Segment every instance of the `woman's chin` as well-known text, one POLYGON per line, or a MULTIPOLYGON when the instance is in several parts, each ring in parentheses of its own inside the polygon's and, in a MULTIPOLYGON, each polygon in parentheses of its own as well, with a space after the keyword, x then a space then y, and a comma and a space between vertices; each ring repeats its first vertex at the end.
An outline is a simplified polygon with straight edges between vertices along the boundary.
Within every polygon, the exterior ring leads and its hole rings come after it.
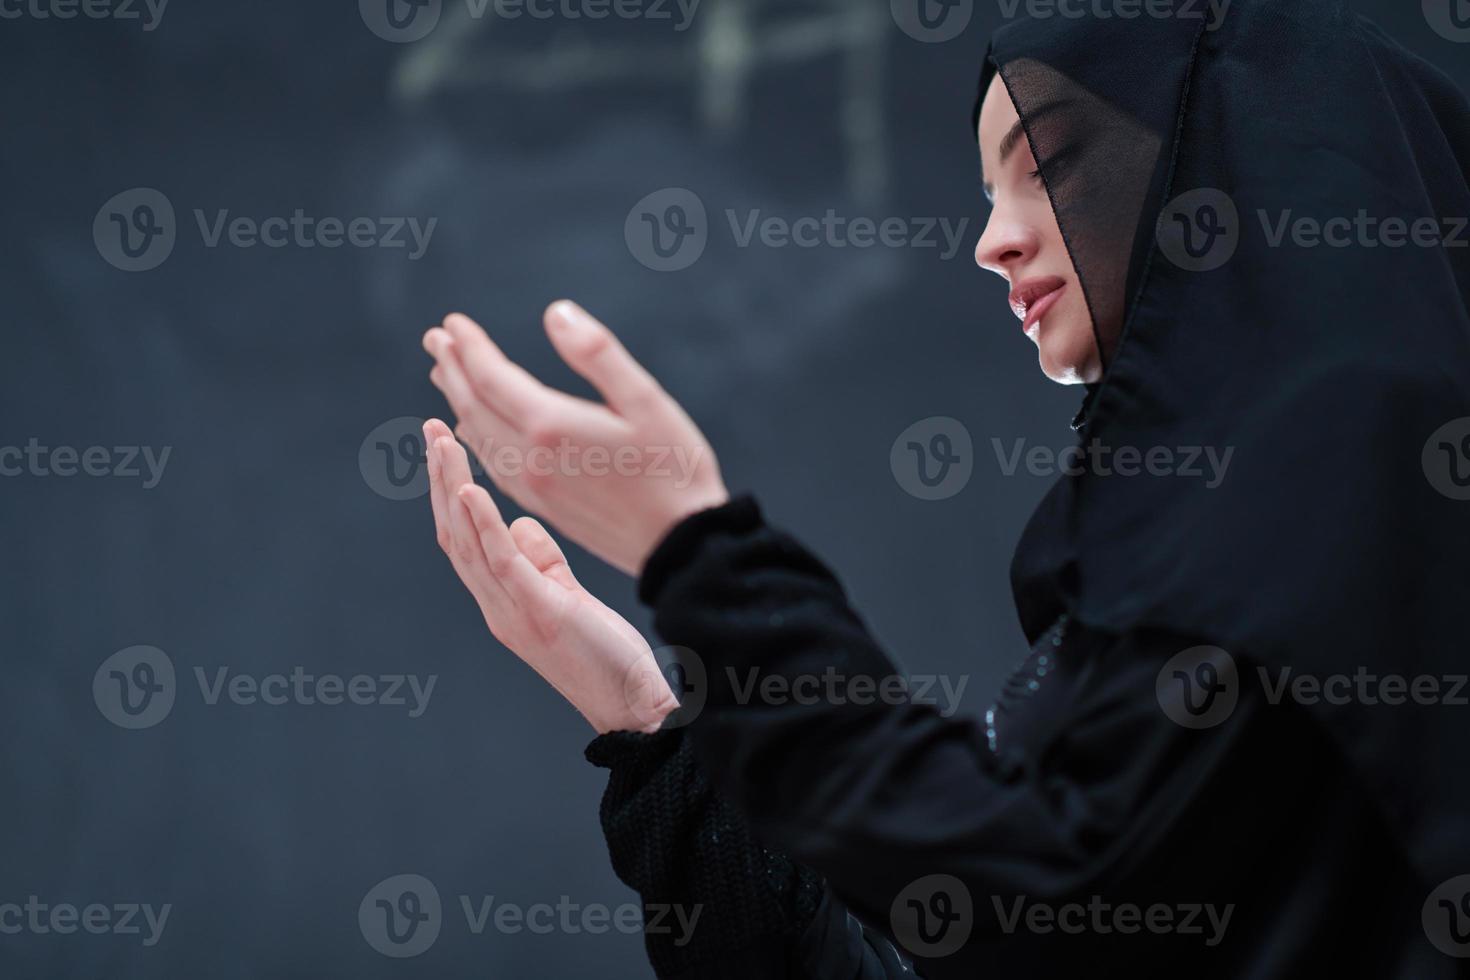
POLYGON ((1093 383, 1101 377, 1100 366, 1091 352, 1083 356, 1049 356, 1047 349, 1043 345, 1039 350, 1039 364, 1047 379, 1059 384, 1072 385, 1093 383))
POLYGON ((1029 336, 1037 344, 1040 367, 1047 378, 1056 383, 1070 385, 1093 383, 1099 379, 1102 373, 1095 340, 1090 323, 1077 324, 1060 317, 1055 319, 1048 317, 1031 329, 1029 336))

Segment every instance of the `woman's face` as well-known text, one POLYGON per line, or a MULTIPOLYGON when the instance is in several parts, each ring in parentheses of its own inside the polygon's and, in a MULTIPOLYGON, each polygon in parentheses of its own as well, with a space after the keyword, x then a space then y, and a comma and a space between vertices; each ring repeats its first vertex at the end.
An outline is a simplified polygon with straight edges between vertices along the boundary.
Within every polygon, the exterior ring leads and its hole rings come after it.
POLYGON ((1038 346, 1040 366, 1049 379, 1063 384, 1090 383, 1100 379, 1102 368, 1089 308, 1013 103, 998 75, 991 83, 982 104, 978 133, 985 193, 994 207, 976 249, 976 264, 1001 276, 1011 285, 1010 305, 1022 323, 1024 333, 1038 346))

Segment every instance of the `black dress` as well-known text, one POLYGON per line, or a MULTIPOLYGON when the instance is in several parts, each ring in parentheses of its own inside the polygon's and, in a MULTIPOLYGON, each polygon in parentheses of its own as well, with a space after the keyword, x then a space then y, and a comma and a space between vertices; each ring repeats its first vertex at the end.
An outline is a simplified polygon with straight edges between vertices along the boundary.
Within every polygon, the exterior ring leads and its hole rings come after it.
POLYGON ((1463 775, 1470 716, 1462 701, 1387 704, 1379 697, 1281 698, 1274 677, 1395 676, 1463 695, 1470 529, 1470 250, 1462 240, 1470 210, 1470 104, 1449 80, 1338 0, 1137 4, 1138 16, 1016 18, 995 34, 980 75, 980 96, 997 77, 1011 95, 1094 322, 1105 366, 1074 426, 1120 466, 1080 466, 1056 480, 1025 532, 1011 567, 1018 617, 1033 649, 983 723, 943 717, 929 705, 840 698, 740 704, 748 670, 788 680, 836 674, 876 682, 894 673, 825 567, 791 539, 768 528, 748 498, 686 520, 657 548, 640 585, 664 641, 695 652, 705 674, 704 709, 677 730, 599 739, 588 755, 613 771, 603 816, 618 873, 649 901, 706 907, 688 943, 650 933, 649 950, 660 976, 885 976, 916 966, 923 976, 1447 977, 1470 971, 1470 782, 1463 775), (1299 218, 1349 233, 1348 248, 1272 232, 1299 218), (1232 458, 1218 485, 1187 472, 1202 447, 1232 458), (1389 236, 1390 221, 1445 236, 1389 236), (1215 696, 1232 669, 1233 710, 1215 696))
POLYGON ((768 527, 748 497, 688 519, 657 550, 639 587, 664 640, 696 651, 706 673, 705 705, 690 725, 649 735, 614 733, 594 740, 587 758, 612 771, 601 815, 616 872, 650 904, 701 909, 690 938, 669 930, 645 938, 659 977, 998 977, 1023 976, 1436 978, 1457 976, 1460 963, 1431 947, 1419 923, 1427 884, 1416 879, 1359 784, 1306 712, 1246 684, 1230 716, 1208 728, 1189 729, 1171 719, 1155 694, 1159 665, 1193 641, 1169 635, 1111 637, 1076 629, 1063 618, 1034 645, 982 722, 943 718, 928 705, 738 704, 749 668, 788 679, 822 673, 830 663, 879 680, 894 673, 825 568, 789 537, 768 527), (959 880, 946 895, 920 894, 918 908, 935 913, 919 933, 895 919, 891 907, 911 883, 936 873, 959 880), (969 939, 951 952, 943 944, 963 930, 969 939))

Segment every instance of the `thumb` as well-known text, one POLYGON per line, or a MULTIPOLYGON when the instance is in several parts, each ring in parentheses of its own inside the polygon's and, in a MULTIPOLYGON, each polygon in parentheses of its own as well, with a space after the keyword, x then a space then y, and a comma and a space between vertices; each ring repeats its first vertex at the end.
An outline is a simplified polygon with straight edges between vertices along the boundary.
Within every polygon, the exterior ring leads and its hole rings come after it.
POLYGON ((579 584, 572 572, 561 549, 543 525, 533 517, 523 516, 514 521, 509 528, 512 537, 518 549, 542 574, 566 588, 580 588, 579 584))

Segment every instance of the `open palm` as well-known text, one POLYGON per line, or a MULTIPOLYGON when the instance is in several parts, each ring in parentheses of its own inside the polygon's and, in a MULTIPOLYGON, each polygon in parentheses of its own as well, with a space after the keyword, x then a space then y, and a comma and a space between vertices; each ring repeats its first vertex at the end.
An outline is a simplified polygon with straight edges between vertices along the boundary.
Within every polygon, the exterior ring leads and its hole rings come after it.
POLYGON ((494 637, 535 670, 581 712, 599 733, 618 730, 652 731, 677 704, 645 639, 631 624, 583 588, 572 573, 559 546, 538 521, 524 516, 507 527, 487 490, 474 484, 466 454, 443 421, 432 419, 424 425, 433 512, 439 544, 479 606, 494 637))

